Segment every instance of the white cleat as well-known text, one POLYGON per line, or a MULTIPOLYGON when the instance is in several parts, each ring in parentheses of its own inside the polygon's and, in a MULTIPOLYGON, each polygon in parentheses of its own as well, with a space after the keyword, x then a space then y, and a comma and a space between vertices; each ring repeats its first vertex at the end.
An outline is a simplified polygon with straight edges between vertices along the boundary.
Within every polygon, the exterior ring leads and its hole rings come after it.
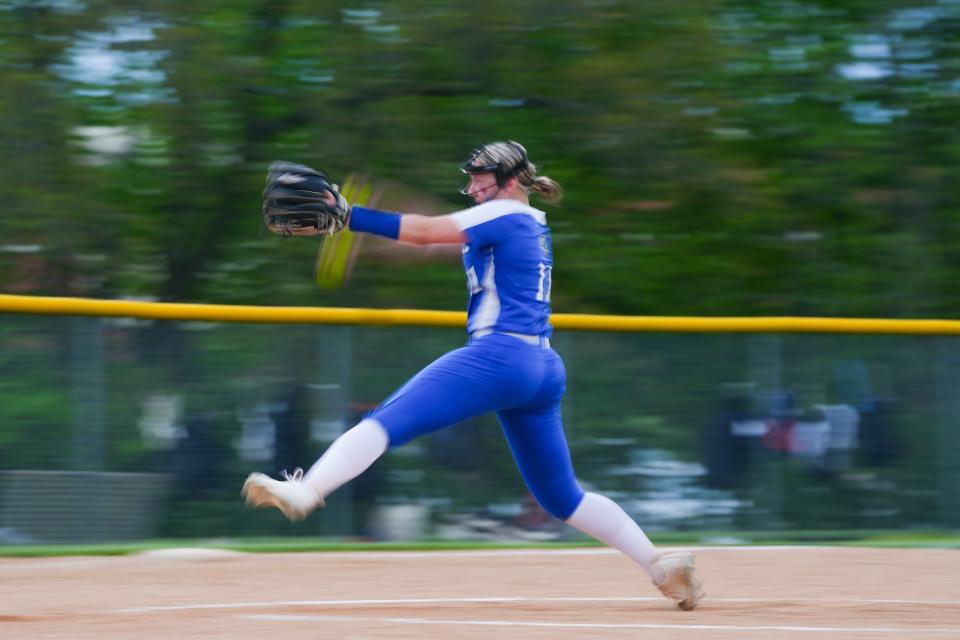
POLYGON ((324 500, 314 489, 301 481, 303 473, 301 469, 296 469, 293 475, 282 472, 286 480, 276 480, 262 473, 251 473, 247 478, 242 489, 242 495, 248 505, 257 508, 274 507, 280 510, 286 518, 294 522, 301 521, 315 509, 324 506, 324 500))
POLYGON ((702 589, 702 581, 696 576, 693 554, 686 552, 672 552, 659 555, 653 562, 663 569, 665 576, 664 580, 655 586, 668 598, 674 601, 680 609, 688 611, 694 609, 705 595, 702 589))

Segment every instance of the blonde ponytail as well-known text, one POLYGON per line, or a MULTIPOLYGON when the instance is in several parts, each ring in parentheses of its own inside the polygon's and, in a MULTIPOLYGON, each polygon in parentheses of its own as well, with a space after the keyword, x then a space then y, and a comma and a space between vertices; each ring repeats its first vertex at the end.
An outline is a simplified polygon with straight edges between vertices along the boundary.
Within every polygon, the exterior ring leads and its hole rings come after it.
POLYGON ((554 180, 546 176, 535 176, 532 180, 528 188, 546 202, 552 204, 558 204, 561 200, 563 196, 563 190, 560 184, 554 180))

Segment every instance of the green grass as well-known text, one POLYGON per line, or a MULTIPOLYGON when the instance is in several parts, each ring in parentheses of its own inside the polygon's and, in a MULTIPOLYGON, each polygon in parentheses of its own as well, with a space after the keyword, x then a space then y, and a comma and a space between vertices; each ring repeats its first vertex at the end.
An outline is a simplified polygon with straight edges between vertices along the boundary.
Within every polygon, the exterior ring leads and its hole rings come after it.
MULTIPOLYGON (((180 547, 200 547, 233 550, 254 553, 298 552, 473 550, 498 549, 569 548, 596 547, 600 544, 588 540, 548 543, 502 543, 459 541, 429 541, 404 543, 367 542, 309 537, 302 538, 204 539, 169 539, 144 542, 71 545, 18 545, 0 546, 0 557, 112 556, 133 554, 151 550, 180 547)), ((960 532, 941 530, 907 531, 838 530, 834 531, 728 532, 676 532, 651 534, 657 545, 763 545, 776 544, 938 548, 960 549, 960 532)))
POLYGON ((551 544, 540 544, 431 541, 400 543, 376 542, 359 542, 336 539, 308 538, 258 538, 230 540, 206 540, 172 539, 133 543, 116 543, 73 545, 22 545, 0 546, 0 557, 44 557, 92 555, 106 556, 115 555, 125 555, 159 549, 183 547, 224 549, 255 553, 330 552, 347 551, 407 551, 548 548, 568 548, 598 546, 591 542, 566 542, 551 544))

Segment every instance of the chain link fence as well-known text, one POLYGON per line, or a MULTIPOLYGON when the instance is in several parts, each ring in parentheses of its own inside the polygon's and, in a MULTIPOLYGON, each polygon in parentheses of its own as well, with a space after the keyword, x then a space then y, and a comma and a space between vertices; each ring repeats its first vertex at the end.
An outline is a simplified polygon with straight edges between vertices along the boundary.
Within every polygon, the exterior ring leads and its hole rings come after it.
MULTIPOLYGON (((91 542, 156 538, 311 535, 380 540, 443 539, 552 540, 574 534, 539 510, 526 491, 492 414, 452 427, 389 453, 365 474, 330 497, 327 508, 298 527, 289 527, 278 513, 245 510, 238 493, 246 473, 308 467, 336 437, 432 359, 465 343, 462 329, 263 324, 8 314, 0 317, 0 543, 91 542)), ((749 531, 939 528, 960 526, 960 403, 954 382, 960 373, 960 338, 931 336, 557 331, 553 346, 565 359, 569 379, 563 414, 577 472, 583 485, 613 497, 649 531, 749 531)))

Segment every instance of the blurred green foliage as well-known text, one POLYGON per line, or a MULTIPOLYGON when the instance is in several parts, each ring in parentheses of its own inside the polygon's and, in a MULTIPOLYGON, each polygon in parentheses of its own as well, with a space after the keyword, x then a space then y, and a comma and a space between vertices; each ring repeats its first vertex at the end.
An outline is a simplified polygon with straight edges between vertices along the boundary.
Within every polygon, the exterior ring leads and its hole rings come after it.
POLYGON ((356 170, 411 185, 457 209, 458 164, 476 143, 505 137, 523 141, 542 171, 566 185, 568 199, 549 213, 557 242, 556 310, 641 314, 954 316, 960 307, 956 279, 960 207, 960 147, 955 127, 960 91, 955 33, 960 25, 960 7, 955 0, 840 2, 688 0, 649 4, 607 0, 451 2, 151 1, 0 1, 0 197, 6 206, 1 220, 0 285, 5 291, 102 297, 145 296, 178 301, 459 308, 463 301, 461 275, 452 260, 415 262, 395 270, 393 257, 362 255, 349 287, 330 293, 314 288, 310 275, 316 243, 257 238, 260 185, 267 162, 280 157, 320 166, 337 176, 356 170))

